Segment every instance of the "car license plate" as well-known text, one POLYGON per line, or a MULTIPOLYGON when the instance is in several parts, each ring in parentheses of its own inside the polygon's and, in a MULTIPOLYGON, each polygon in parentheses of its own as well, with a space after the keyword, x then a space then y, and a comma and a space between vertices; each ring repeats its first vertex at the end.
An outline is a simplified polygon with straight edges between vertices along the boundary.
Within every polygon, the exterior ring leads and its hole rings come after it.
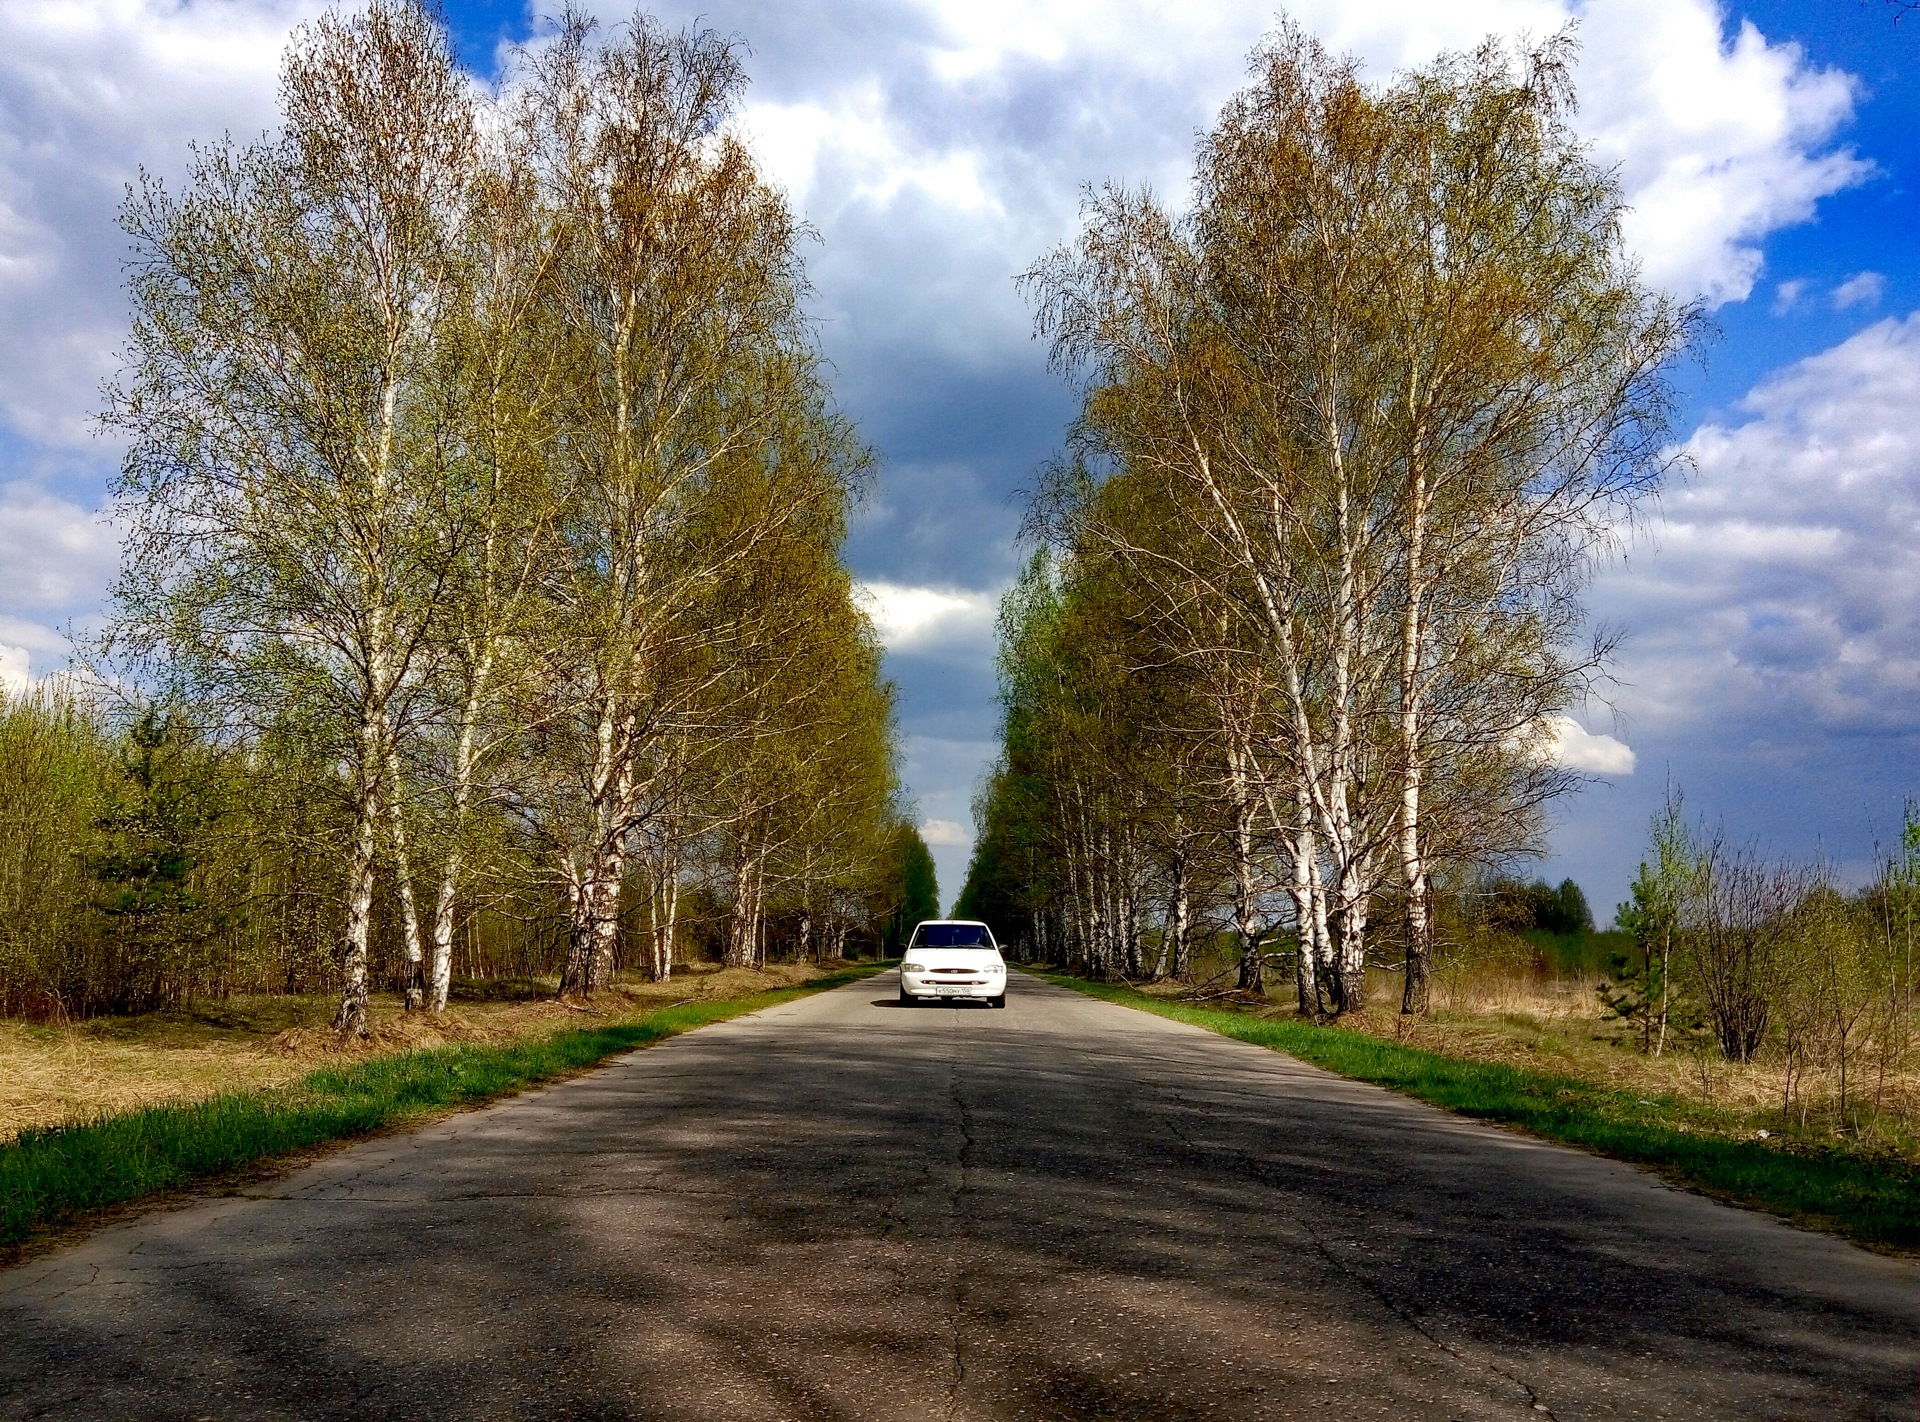
POLYGON ((935 990, 937 995, 944 996, 953 996, 962 995, 967 989, 957 985, 938 985, 935 990))

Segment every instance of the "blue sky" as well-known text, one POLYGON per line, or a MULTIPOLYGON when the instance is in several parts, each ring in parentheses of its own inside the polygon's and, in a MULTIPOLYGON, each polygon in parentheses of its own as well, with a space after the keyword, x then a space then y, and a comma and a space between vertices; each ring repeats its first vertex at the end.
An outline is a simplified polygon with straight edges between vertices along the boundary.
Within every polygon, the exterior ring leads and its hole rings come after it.
MULTIPOLYGON (((1580 20, 1582 127, 1603 159, 1618 164, 1635 211, 1628 235, 1651 281, 1708 303, 1722 333, 1701 367, 1684 371, 1681 426, 1696 472, 1665 495, 1592 590, 1594 617, 1626 631, 1615 684, 1562 740, 1571 762, 1607 775, 1560 810, 1543 874, 1578 878, 1603 914, 1621 895, 1669 773, 1698 812, 1781 853, 1826 855, 1861 874, 1920 784, 1920 319, 1920 191, 1912 135, 1920 131, 1920 14, 1900 21, 1885 0, 1799 0, 1716 7, 1710 0, 1303 0, 1292 13, 1380 75, 1491 33, 1541 35, 1580 20)), ((1080 186, 1118 177, 1180 198, 1195 134, 1242 79, 1242 56, 1274 19, 1270 5, 1152 0, 662 0, 655 12, 674 25, 698 18, 749 43, 754 84, 742 124, 764 161, 818 231, 815 311, 842 402, 883 457, 881 486, 856 522, 848 554, 869 589, 902 698, 908 774, 949 896, 958 888, 968 849, 970 792, 994 745, 991 611, 1015 568, 1020 491, 1060 439, 1073 398, 1045 369, 1012 277, 1073 229, 1080 186)), ((114 563, 114 539, 95 514, 117 453, 87 426, 124 323, 113 206, 138 165, 177 175, 190 140, 269 126, 277 54, 310 0, 42 0, 0 7, 0 319, 11 338, 0 347, 0 676, 16 680, 58 669, 63 627, 95 616, 114 563)), ((447 6, 462 59, 490 79, 501 43, 529 34, 530 12, 517 0, 471 0, 447 6)))
POLYGON ((1716 309, 1723 336, 1710 351, 1707 376, 1690 381, 1692 420, 1721 415, 1761 378, 1787 361, 1828 347, 1887 312, 1907 312, 1920 302, 1920 183, 1914 139, 1920 124, 1920 14, 1901 19, 1883 0, 1739 5, 1731 12, 1749 20, 1773 41, 1799 43, 1813 62, 1844 70, 1857 85, 1853 115, 1835 136, 1876 166, 1876 175, 1821 200, 1815 220, 1776 230, 1763 244, 1767 265, 1758 298, 1716 309), (1828 290, 1860 271, 1877 271, 1886 281, 1879 305, 1839 310, 1813 299, 1797 305, 1787 320, 1777 310, 1779 284, 1798 280, 1828 290))

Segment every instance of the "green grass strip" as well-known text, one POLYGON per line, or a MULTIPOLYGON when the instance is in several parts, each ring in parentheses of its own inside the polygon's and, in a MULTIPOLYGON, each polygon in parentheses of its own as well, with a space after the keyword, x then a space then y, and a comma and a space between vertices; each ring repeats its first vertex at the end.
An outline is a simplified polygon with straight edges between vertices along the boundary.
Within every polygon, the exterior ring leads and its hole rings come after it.
POLYGON ((1739 1115, 1666 1095, 1650 1101, 1596 1083, 1499 1064, 1461 1060, 1349 1030, 1170 1001, 1119 986, 1048 973, 1041 977, 1107 1001, 1156 1014, 1289 1055, 1350 1078, 1383 1086, 1464 1115, 1518 1126, 1531 1134, 1649 1167, 1686 1185, 1869 1244, 1910 1250, 1920 1247, 1920 1170, 1903 1160, 1871 1158, 1838 1149, 1786 1149, 1724 1133, 1745 1128, 1739 1115))
POLYGON ((506 1044, 458 1045, 375 1058, 344 1067, 320 1069, 285 1087, 229 1093, 191 1104, 153 1107, 77 1124, 26 1130, 0 1149, 0 1249, 19 1245, 36 1233, 97 1210, 179 1187, 307 1147, 369 1134, 426 1114, 483 1103, 581 1070, 618 1053, 869 976, 885 965, 872 965, 833 974, 807 983, 736 998, 693 1002, 657 1010, 635 1019, 506 1044))

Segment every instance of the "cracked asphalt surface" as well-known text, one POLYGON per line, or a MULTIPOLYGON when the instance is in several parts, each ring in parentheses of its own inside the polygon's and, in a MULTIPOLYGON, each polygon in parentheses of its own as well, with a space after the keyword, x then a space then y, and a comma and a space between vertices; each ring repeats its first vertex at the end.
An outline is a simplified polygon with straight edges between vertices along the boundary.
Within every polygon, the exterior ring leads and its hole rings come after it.
POLYGON ((674 1039, 578 1079, 416 1131, 354 1145, 267 1186, 129 1220, 0 1275, 0 1417, 126 1419, 1185 1419, 1368 1418, 1903 1419, 1920 1417, 1920 1269, 1666 1187, 1643 1172, 1462 1120, 1272 1053, 1020 978, 1006 1007, 898 1008, 890 974, 674 1039))

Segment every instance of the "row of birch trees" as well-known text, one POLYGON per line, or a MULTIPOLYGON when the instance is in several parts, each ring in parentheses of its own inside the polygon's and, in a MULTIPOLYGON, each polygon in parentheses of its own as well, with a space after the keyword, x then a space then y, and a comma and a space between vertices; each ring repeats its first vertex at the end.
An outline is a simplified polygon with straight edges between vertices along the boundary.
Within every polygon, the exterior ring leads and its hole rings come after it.
POLYGON ((671 33, 643 13, 609 32, 571 15, 508 60, 498 92, 484 92, 455 62, 440 23, 410 0, 378 0, 299 30, 283 64, 279 131, 200 147, 178 191, 146 178, 124 205, 134 326, 104 421, 128 443, 117 499, 127 547, 105 654, 117 674, 187 712, 214 741, 240 750, 290 740, 324 766, 338 800, 340 1028, 365 1031, 375 900, 389 894, 402 927, 408 1005, 446 1006, 457 920, 515 864, 539 875, 565 911, 561 992, 585 995, 609 979, 625 924, 645 923, 635 954, 658 976, 671 972, 682 893, 693 882, 722 895, 729 962, 760 962, 776 917, 813 953, 868 930, 898 832, 890 689, 840 555, 848 512, 870 456, 832 403, 806 316, 801 224, 735 132, 745 78, 739 45, 703 29, 671 33))
POLYGON ((1252 56, 1251 79, 1200 141, 1190 204, 1176 214, 1150 192, 1110 185, 1087 198, 1079 240, 1042 260, 1025 277, 1056 367, 1083 382, 1083 405, 1070 445, 1040 483, 1030 525, 1041 551, 1002 609, 1005 752, 975 806, 981 837, 965 904, 1012 917, 1037 953, 1107 972, 1182 972, 1197 932, 1228 926, 1239 946, 1239 987, 1260 991, 1270 962, 1292 961, 1301 1009, 1320 1015, 1364 1008, 1369 963, 1404 966, 1403 1009, 1423 1012, 1438 935, 1436 887, 1532 848, 1543 805, 1578 781, 1553 758, 1554 730, 1604 669, 1608 643, 1585 634, 1581 594, 1596 559, 1667 470, 1668 368, 1693 343, 1697 314, 1644 285, 1620 241, 1621 189, 1572 134, 1571 35, 1517 51, 1492 42, 1377 84, 1284 23, 1252 56))

